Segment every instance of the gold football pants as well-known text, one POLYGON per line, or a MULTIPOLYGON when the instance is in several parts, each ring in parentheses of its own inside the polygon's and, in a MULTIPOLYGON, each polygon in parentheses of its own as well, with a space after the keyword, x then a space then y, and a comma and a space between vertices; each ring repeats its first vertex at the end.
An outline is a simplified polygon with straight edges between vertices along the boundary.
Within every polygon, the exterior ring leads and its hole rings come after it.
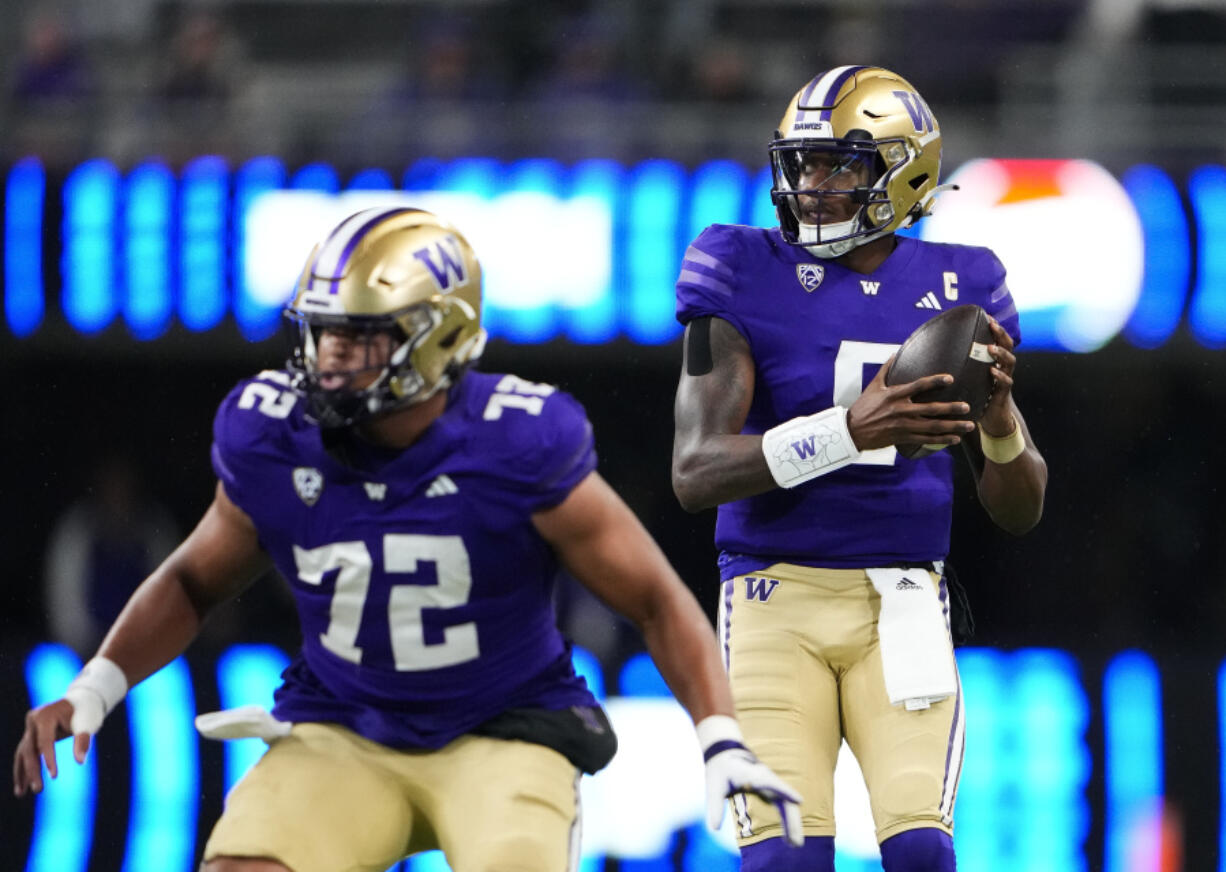
POLYGON ((454 872, 564 872, 577 867, 579 836, 578 809, 578 771, 559 753, 541 745, 465 735, 437 751, 398 751, 381 746, 333 724, 296 724, 288 737, 278 740, 228 795, 225 810, 206 845, 205 860, 223 856, 272 858, 296 872, 383 872, 408 854, 441 847, 454 872))
MULTIPOLYGON (((845 739, 864 773, 879 842, 906 830, 932 826, 952 834, 952 814, 963 751, 963 709, 960 692, 917 712, 890 704, 885 688, 877 631, 881 599, 863 570, 815 569, 784 563, 723 583, 718 629, 743 733, 755 754, 803 795, 803 826, 807 836, 834 836, 834 770, 841 744, 845 739)), ((783 835, 777 811, 770 803, 738 796, 733 803, 739 842, 744 845, 783 835)), ((929 582, 938 587, 940 578, 930 571, 929 582)))

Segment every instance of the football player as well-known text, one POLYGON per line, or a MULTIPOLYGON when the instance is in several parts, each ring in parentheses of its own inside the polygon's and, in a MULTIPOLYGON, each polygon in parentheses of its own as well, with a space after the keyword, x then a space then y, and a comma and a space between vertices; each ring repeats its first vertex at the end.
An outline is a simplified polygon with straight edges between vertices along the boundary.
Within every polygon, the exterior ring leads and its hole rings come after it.
POLYGON ((1019 319, 999 260, 985 248, 926 243, 896 234, 928 213, 939 190, 941 135, 936 119, 917 91, 903 77, 874 66, 842 66, 814 77, 792 98, 769 150, 778 228, 714 225, 704 230, 686 251, 676 287, 678 319, 686 325, 683 368, 676 397, 672 485, 682 505, 692 511, 718 505, 716 536, 723 587, 719 622, 740 723, 762 759, 803 793, 804 850, 781 851, 782 822, 769 804, 734 800, 744 870, 834 870, 833 771, 845 739, 864 772, 886 871, 953 870, 953 809, 962 756, 964 712, 953 658, 943 566, 950 540, 954 461, 945 447, 962 444, 970 458, 982 504, 1002 528, 1021 535, 1040 519, 1048 473, 1012 394, 1019 319), (991 315, 993 395, 978 425, 951 417, 968 411, 965 403, 916 403, 915 395, 952 380, 944 373, 888 388, 883 380, 890 358, 909 334, 937 311, 971 302, 991 315), (932 446, 920 460, 901 457, 895 445, 932 446))
POLYGON ((715 826, 731 791, 752 791, 798 828, 797 796, 742 744, 714 635, 701 608, 632 513, 597 473, 592 431, 581 405, 555 387, 469 369, 483 351, 481 269, 469 244, 455 228, 423 210, 384 207, 355 214, 336 227, 310 256, 287 314, 294 339, 290 367, 243 381, 223 400, 215 420, 212 464, 219 480, 212 504, 188 539, 140 587, 63 699, 31 711, 13 763, 16 794, 43 789, 40 761, 56 776, 54 741, 70 736, 79 763, 103 720, 131 687, 182 653, 212 609, 274 565, 294 593, 304 641, 268 711, 243 708, 202 716, 196 723, 207 736, 263 736, 271 748, 231 793, 204 851, 205 872, 381 872, 411 853, 440 847, 456 872, 575 869, 578 855, 578 777, 608 764, 617 745, 608 719, 572 665, 570 648, 556 626, 550 593, 560 565, 638 626, 660 671, 694 720, 706 763, 708 814, 715 826))

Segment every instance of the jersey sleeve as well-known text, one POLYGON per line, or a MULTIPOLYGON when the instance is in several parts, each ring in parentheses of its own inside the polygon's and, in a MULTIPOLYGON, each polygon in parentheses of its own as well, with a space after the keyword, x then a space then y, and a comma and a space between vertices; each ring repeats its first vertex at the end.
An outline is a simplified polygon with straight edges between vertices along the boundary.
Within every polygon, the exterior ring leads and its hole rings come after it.
POLYGON ((526 404, 526 408, 510 407, 502 411, 495 426, 486 433, 485 440, 511 498, 530 514, 559 505, 581 481, 597 467, 593 430, 582 405, 568 393, 556 389, 541 398, 540 405, 526 404))
POLYGON ((685 252, 676 286, 676 319, 684 325, 699 317, 714 316, 729 321, 745 336, 746 331, 735 310, 734 299, 739 280, 737 265, 741 260, 740 244, 730 225, 711 225, 698 236, 685 252))
POLYGON ((984 248, 982 262, 985 285, 988 290, 986 301, 983 306, 988 313, 997 320, 1014 341, 1015 346, 1021 344, 1020 324, 1018 310, 1007 285, 1005 268, 997 256, 989 250, 984 248))
POLYGON ((269 488, 267 479, 271 465, 265 462, 275 454, 275 423, 285 420, 297 399, 285 386, 263 377, 241 381, 220 404, 214 419, 211 458, 212 465, 230 500, 251 517, 256 517, 269 488))

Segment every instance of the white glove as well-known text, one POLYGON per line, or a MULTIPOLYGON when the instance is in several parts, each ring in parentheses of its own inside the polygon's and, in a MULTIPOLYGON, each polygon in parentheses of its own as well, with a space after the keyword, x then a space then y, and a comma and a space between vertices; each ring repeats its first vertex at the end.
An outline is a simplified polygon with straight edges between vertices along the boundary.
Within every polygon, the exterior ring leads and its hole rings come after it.
POLYGON ((278 738, 288 735, 293 724, 275 719, 269 712, 259 705, 247 705, 239 707, 203 714, 196 717, 194 722, 197 729, 203 737, 220 740, 247 738, 259 738, 270 744, 278 738))
POLYGON ((726 798, 736 793, 751 793, 775 805, 779 812, 785 838, 791 845, 799 847, 804 843, 800 807, 801 797, 768 767, 757 759, 744 744, 743 737, 735 719, 724 715, 712 715, 699 722, 696 728, 704 756, 707 794, 707 824, 712 831, 718 830, 723 819, 726 798))

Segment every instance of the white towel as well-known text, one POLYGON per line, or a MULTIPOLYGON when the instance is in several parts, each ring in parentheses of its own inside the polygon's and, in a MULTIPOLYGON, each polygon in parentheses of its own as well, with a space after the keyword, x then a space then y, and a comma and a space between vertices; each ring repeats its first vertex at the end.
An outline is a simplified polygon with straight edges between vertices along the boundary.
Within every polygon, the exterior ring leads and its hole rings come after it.
POLYGON ((922 569, 873 568, 865 570, 882 599, 878 625, 879 642, 885 685, 891 704, 904 704, 908 710, 926 709, 932 703, 956 694, 957 679, 951 640, 946 625, 941 602, 928 572, 922 569))
POLYGON ((202 714, 195 718, 195 726, 202 736, 213 739, 223 740, 245 738, 260 738, 269 744, 290 733, 292 723, 276 720, 266 709, 258 705, 247 705, 234 708, 202 714))

